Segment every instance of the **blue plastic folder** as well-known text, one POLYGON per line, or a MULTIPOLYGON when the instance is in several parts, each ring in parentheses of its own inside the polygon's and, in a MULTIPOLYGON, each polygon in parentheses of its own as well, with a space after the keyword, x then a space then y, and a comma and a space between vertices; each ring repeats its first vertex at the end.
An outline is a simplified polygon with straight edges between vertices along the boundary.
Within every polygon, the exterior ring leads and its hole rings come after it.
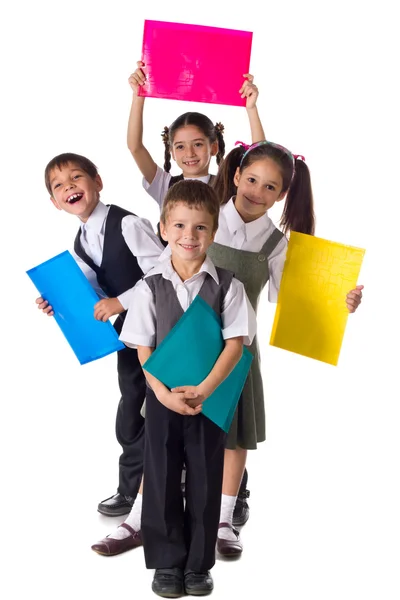
POLYGON ((41 296, 47 300, 54 310, 54 317, 61 330, 81 364, 85 364, 103 357, 124 347, 110 321, 104 322, 94 319, 94 305, 98 302, 99 298, 70 253, 66 251, 27 271, 28 275, 36 287, 41 296))
MULTIPOLYGON (((152 354, 142 367, 171 389, 183 385, 198 385, 210 372, 224 347, 224 341, 222 336, 220 319, 215 312, 198 294, 195 299, 178 322, 152 354)), ((253 357, 250 351, 244 346, 242 356, 239 362, 231 373, 203 403, 202 413, 228 433, 244 385, 248 374, 253 357)))

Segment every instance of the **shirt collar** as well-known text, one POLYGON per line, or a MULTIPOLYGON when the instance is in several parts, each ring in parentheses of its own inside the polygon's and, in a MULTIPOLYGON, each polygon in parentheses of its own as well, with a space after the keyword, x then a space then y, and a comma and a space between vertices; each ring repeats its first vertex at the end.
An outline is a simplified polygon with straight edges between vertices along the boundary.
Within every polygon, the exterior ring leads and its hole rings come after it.
MULTIPOLYGON (((178 275, 172 265, 171 256, 164 253, 164 257, 151 271, 146 274, 144 278, 146 278, 153 275, 160 274, 166 279, 172 281, 176 278, 180 279, 178 275)), ((207 255, 199 270, 191 279, 185 281, 190 281, 200 274, 203 273, 208 273, 214 279, 217 284, 219 284, 219 278, 215 267, 213 263, 207 255)))
POLYGON ((257 219, 248 223, 245 223, 236 209, 234 202, 234 197, 232 197, 226 204, 221 207, 230 234, 233 236, 236 231, 243 229, 245 233, 246 239, 252 239, 262 232, 266 230, 271 226, 272 222, 268 216, 267 212, 257 219))
POLYGON ((211 176, 209 173, 208 175, 194 178, 183 178, 186 180, 195 179, 204 183, 207 183, 208 185, 211 176))
POLYGON ((100 200, 97 205, 94 209, 86 222, 81 224, 81 230, 88 229, 100 235, 110 207, 105 205, 100 200))

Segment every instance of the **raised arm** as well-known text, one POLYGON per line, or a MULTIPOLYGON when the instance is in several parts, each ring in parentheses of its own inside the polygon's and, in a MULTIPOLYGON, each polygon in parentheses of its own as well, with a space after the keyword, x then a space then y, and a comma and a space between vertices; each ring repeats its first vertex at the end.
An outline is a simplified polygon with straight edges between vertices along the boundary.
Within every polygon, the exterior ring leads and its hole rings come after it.
POLYGON ((256 104, 259 92, 257 87, 253 82, 254 76, 250 74, 245 74, 244 77, 246 78, 239 92, 241 94, 241 98, 246 98, 246 110, 248 115, 251 132, 251 139, 252 143, 265 140, 266 138, 261 122, 256 104))
POLYGON ((132 104, 129 118, 127 136, 127 145, 139 169, 146 180, 150 184, 153 180, 156 174, 157 166, 147 149, 143 144, 143 111, 145 98, 138 96, 139 86, 144 85, 146 77, 142 69, 145 63, 138 61, 137 68, 128 79, 133 92, 132 104))

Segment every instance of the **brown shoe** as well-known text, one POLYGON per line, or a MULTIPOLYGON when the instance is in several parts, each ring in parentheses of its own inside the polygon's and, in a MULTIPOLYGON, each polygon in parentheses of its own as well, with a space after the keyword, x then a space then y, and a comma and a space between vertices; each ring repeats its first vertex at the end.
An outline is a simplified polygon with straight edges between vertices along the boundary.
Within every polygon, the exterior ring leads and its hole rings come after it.
POLYGON ((122 523, 119 527, 123 527, 129 531, 130 535, 125 538, 120 540, 111 538, 108 536, 92 546, 90 548, 100 555, 111 556, 117 555, 142 545, 141 531, 136 531, 126 523, 122 523))
POLYGON ((228 523, 220 523, 218 528, 229 528, 236 535, 237 539, 233 541, 231 540, 227 540, 217 537, 217 550, 220 555, 228 558, 232 558, 240 556, 242 554, 243 548, 240 538, 239 532, 235 529, 228 523))

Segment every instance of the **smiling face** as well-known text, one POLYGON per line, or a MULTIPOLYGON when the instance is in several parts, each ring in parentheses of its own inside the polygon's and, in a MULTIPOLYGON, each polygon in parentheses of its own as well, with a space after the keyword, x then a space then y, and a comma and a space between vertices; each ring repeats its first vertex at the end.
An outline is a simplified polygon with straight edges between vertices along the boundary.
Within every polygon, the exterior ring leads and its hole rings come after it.
POLYGON ((86 222, 89 217, 98 203, 100 192, 103 186, 100 176, 96 175, 94 179, 91 177, 76 164, 71 161, 60 167, 56 167, 50 171, 49 179, 51 190, 51 199, 54 205, 59 209, 79 217, 81 221, 86 222))
POLYGON ((183 202, 178 202, 168 209, 168 212, 165 223, 161 222, 160 227, 161 234, 164 240, 168 242, 172 255, 172 260, 176 259, 184 261, 203 261, 208 248, 214 240, 215 233, 214 228, 214 218, 204 207, 194 208, 190 208, 183 202))
POLYGON ((285 195, 282 191, 283 181, 281 171, 276 162, 270 158, 263 158, 253 162, 241 172, 238 167, 234 177, 234 182, 237 187, 235 206, 244 221, 249 222, 257 219, 262 216, 273 206, 275 202, 281 200, 285 195))
POLYGON ((173 158, 182 171, 184 177, 191 178, 206 176, 208 173, 209 166, 212 156, 216 155, 218 151, 218 142, 211 143, 201 130, 193 125, 186 125, 176 131, 173 142, 171 146, 171 153, 173 158))

